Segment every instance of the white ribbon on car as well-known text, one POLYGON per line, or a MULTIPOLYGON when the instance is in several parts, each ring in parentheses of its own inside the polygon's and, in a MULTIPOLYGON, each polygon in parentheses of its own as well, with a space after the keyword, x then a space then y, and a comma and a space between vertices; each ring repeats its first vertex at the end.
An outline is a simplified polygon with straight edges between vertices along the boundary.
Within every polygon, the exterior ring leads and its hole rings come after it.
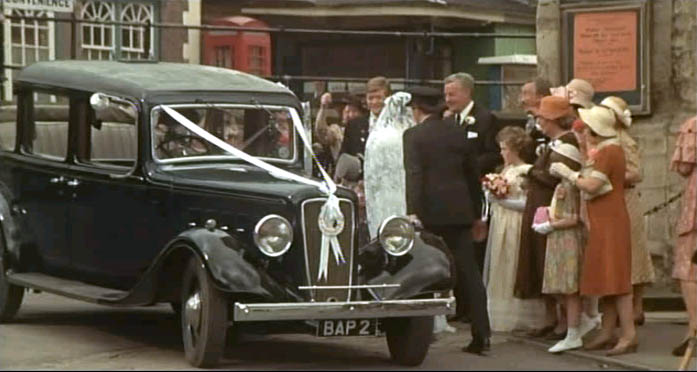
POLYGON ((162 109, 180 124, 189 130, 221 149, 241 159, 266 171, 275 178, 289 180, 317 187, 320 191, 327 195, 327 200, 320 210, 318 221, 319 227, 322 234, 320 258, 318 273, 318 282, 322 278, 326 279, 330 249, 334 254, 337 265, 346 263, 337 236, 344 230, 345 220, 339 206, 339 201, 335 194, 337 186, 319 163, 305 134, 305 129, 300 125, 301 121, 298 114, 295 110, 289 110, 292 118, 292 122, 304 145, 315 160, 323 177, 324 183, 318 182, 277 167, 244 152, 230 145, 191 121, 168 105, 161 105, 162 109))

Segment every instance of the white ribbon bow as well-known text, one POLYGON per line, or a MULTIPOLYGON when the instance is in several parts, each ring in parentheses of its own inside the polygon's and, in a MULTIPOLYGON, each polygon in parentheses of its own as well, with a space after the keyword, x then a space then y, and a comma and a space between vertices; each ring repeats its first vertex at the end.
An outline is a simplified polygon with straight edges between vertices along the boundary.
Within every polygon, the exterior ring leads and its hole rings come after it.
POLYGON ((324 183, 318 182, 274 166, 244 152, 228 144, 191 121, 177 111, 166 105, 161 105, 164 111, 179 123, 192 132, 200 136, 219 148, 241 159, 266 171, 271 175, 280 179, 290 180, 316 187, 329 197, 321 209, 318 221, 322 235, 318 281, 327 275, 329 250, 333 251, 337 264, 344 264, 345 260, 337 236, 343 231, 345 223, 344 218, 339 206, 339 201, 335 194, 337 186, 316 159, 315 155, 302 127, 300 118, 295 110, 290 110, 293 125, 300 136, 305 147, 315 160, 323 177, 324 183))
POLYGON ((323 278, 327 279, 329 252, 330 248, 334 255, 337 265, 344 264, 345 261, 338 238, 337 237, 343 230, 345 226, 345 222, 344 217, 339 207, 339 199, 332 193, 328 198, 327 202, 321 208, 318 220, 319 228, 322 233, 320 259, 317 282, 323 278))

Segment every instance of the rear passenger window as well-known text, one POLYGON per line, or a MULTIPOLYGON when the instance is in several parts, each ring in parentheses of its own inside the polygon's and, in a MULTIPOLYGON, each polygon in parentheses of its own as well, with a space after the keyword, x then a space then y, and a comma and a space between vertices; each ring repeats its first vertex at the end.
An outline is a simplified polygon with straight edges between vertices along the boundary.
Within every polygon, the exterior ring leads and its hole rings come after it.
MULTIPOLYGON (((43 103, 37 102, 24 102, 29 111, 26 117, 25 133, 27 141, 30 145, 27 150, 32 154, 57 159, 65 159, 68 148, 68 133, 70 109, 70 99, 66 96, 54 95, 55 99, 52 99, 48 102, 43 103)), ((31 96, 25 96, 25 99, 31 99, 31 96)))

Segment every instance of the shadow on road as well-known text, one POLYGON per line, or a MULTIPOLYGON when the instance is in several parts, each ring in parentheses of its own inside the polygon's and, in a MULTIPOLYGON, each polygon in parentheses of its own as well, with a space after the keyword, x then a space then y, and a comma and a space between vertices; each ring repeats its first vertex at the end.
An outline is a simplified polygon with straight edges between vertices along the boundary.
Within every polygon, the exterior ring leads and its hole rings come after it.
MULTIPOLYGON (((320 362, 328 368, 345 368, 349 366, 353 369, 384 367, 385 368, 396 367, 390 360, 384 338, 359 338, 331 339, 319 338, 309 335, 262 335, 238 333, 228 341, 221 368, 243 367, 248 368, 263 368, 270 365, 287 364, 298 369, 305 365, 310 368, 320 362)), ((79 328, 86 332, 97 331, 151 348, 174 351, 183 353, 179 320, 168 308, 159 306, 152 308, 128 308, 94 307, 88 310, 67 309, 60 311, 24 312, 13 322, 17 324, 57 327, 66 326, 79 328)))

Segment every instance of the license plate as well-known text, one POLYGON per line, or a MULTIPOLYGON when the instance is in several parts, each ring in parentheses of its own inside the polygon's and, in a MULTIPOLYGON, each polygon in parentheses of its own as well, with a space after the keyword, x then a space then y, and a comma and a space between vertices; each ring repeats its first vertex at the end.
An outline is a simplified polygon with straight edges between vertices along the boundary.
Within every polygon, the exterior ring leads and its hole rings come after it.
POLYGON ((339 319, 335 320, 320 320, 317 335, 321 337, 350 336, 380 336, 380 323, 378 319, 339 319))

